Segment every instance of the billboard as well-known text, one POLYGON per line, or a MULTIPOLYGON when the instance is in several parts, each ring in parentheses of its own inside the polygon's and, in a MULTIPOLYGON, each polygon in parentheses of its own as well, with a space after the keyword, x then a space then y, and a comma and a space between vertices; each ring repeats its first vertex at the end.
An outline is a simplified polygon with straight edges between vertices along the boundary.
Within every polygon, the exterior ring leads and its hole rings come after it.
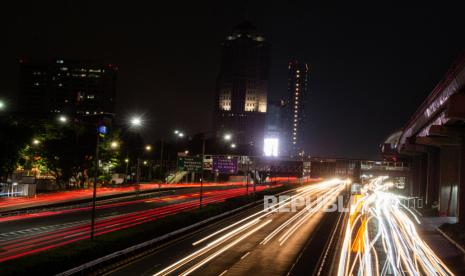
POLYGON ((270 156, 277 157, 278 155, 279 139, 277 138, 265 138, 264 141, 264 155, 266 156, 270 156))
POLYGON ((236 174, 238 170, 238 161, 237 157, 213 157, 212 164, 212 171, 217 173, 226 174, 236 174))

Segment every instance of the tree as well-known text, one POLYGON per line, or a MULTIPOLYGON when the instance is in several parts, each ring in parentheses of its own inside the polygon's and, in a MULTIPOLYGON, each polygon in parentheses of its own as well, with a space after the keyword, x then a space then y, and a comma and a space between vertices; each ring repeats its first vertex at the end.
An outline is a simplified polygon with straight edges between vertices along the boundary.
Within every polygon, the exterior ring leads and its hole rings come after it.
POLYGON ((6 122, 4 121, 0 121, 0 148, 1 146, 0 155, 0 181, 5 181, 8 177, 16 168, 19 161, 21 157, 21 150, 23 149, 32 141, 33 133, 32 129, 26 125, 21 124, 17 121, 6 122))
MULTIPOLYGON (((78 187, 82 187, 92 172, 95 158, 96 140, 96 132, 94 123, 73 120, 64 125, 59 125, 49 119, 33 119, 28 118, 17 120, 10 124, 0 123, 0 142, 3 149, 0 153, 0 177, 5 178, 19 166, 29 169, 35 168, 42 172, 46 171, 54 175, 57 185, 62 189, 66 188, 72 178, 78 187), (31 142, 37 139, 37 143, 31 142)), ((98 171, 106 173, 106 180, 111 174, 112 168, 118 165, 118 152, 111 148, 111 141, 118 141, 120 133, 116 128, 100 141, 100 162, 107 169, 98 171)))

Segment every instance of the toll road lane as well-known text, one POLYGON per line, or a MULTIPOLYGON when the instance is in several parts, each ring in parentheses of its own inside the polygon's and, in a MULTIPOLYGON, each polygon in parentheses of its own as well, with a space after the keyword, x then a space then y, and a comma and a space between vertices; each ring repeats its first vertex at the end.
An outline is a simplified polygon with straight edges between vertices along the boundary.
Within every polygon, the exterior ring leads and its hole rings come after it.
POLYGON ((402 203, 403 197, 386 191, 392 187, 392 183, 385 182, 386 177, 379 177, 374 179, 362 189, 363 193, 354 197, 351 206, 349 220, 346 227, 338 266, 338 275, 449 275, 454 275, 449 269, 435 254, 417 232, 415 224, 420 222, 413 211, 402 203))
MULTIPOLYGON (((24 208, 29 208, 61 203, 71 202, 79 200, 91 199, 93 191, 92 189, 78 189, 80 190, 65 191, 40 194, 30 197, 0 197, 0 212, 11 211, 24 208)), ((110 187, 99 187, 97 191, 97 196, 101 197, 117 195, 123 195, 133 193, 138 189, 141 191, 157 191, 161 189, 192 188, 198 188, 201 183, 191 183, 165 184, 146 183, 138 185, 140 186, 110 187)), ((246 182, 242 181, 237 181, 235 182, 226 182, 222 183, 218 182, 209 182, 203 183, 203 187, 224 187, 245 186, 246 182)), ((297 183, 297 179, 294 177, 280 177, 270 180, 276 182, 284 182, 297 183)))
POLYGON ((245 211, 237 216, 225 220, 186 237, 164 247, 152 254, 109 274, 112 275, 213 275, 253 275, 258 273, 262 274, 285 275, 290 269, 309 238, 323 217, 323 209, 330 203, 335 201, 337 196, 345 189, 345 181, 335 180, 307 186, 293 192, 289 198, 274 204, 265 209, 261 206, 245 211), (282 212, 299 198, 307 198, 307 197, 323 199, 324 200, 314 200, 292 212, 282 212))
MULTIPOLYGON (((45 250, 66 244, 89 238, 89 233, 90 227, 88 214, 84 213, 86 217, 85 221, 75 214, 68 215, 67 218, 75 218, 70 222, 68 221, 63 224, 52 225, 52 227, 35 227, 37 231, 27 231, 32 229, 30 228, 18 231, 20 235, 14 235, 9 232, 12 235, 3 236, 0 240, 0 262, 16 258, 45 250), (76 218, 79 223, 73 223, 76 218)), ((116 214, 111 212, 104 214, 108 217, 99 217, 96 224, 96 236, 141 224, 166 216, 198 207, 199 202, 197 193, 187 195, 182 195, 183 199, 179 199, 180 196, 174 196, 162 198, 146 200, 145 204, 157 203, 164 202, 164 205, 153 208, 147 208, 147 204, 143 210, 128 212, 127 206, 119 206, 116 208, 123 208, 126 212, 116 214)), ((208 204, 223 201, 229 198, 240 196, 246 193, 244 188, 231 189, 211 191, 207 191, 204 196, 204 204, 208 204)), ((265 190, 268 186, 258 186, 257 191, 265 190)), ((54 216, 50 217, 54 219, 61 217, 54 216)), ((10 224, 17 224, 17 222, 10 222, 10 224)), ((25 223, 31 225, 26 219, 25 223)), ((2 222, 2 227, 6 224, 2 222)), ((111 208, 107 210, 115 210, 111 208)))

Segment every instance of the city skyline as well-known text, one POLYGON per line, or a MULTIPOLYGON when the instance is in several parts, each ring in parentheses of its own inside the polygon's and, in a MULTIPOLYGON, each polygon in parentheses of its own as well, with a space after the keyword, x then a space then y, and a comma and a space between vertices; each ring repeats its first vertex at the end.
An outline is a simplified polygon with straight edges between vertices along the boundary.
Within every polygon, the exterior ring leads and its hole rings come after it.
MULTIPOLYGON (((309 4, 286 4, 282 6, 254 2, 249 4, 247 16, 266 34, 271 44, 271 77, 269 99, 278 100, 286 91, 286 65, 289 60, 306 60, 312 68, 310 79, 312 95, 307 114, 310 119, 305 132, 311 133, 306 144, 307 152, 312 155, 339 156, 354 156, 364 158, 379 158, 378 146, 412 114, 409 110, 419 105, 464 46, 463 38, 456 36, 459 17, 452 14, 456 9, 446 12, 426 6, 418 8, 405 7, 402 11, 391 6, 383 10, 375 9, 370 13, 359 11, 354 7, 336 9, 330 9, 309 4), (447 37, 449 43, 442 43, 436 37, 447 37), (387 27, 381 20, 387 20, 392 24, 387 27), (360 25, 367 19, 372 24, 360 25), (364 128, 373 131, 364 135, 364 128), (340 46, 342 40, 349 42, 340 46), (379 95, 384 95, 380 104, 379 95), (381 106, 383 111, 374 110, 381 106), (393 41, 400 38, 401 43, 393 41), (365 38, 371 41, 368 45, 365 38)), ((8 15, 2 19, 7 27, 6 42, 2 47, 0 94, 13 102, 17 96, 18 59, 22 57, 39 58, 97 58, 119 65, 118 100, 117 108, 122 117, 135 113, 143 113, 151 120, 152 130, 144 134, 154 139, 167 135, 170 126, 182 127, 191 133, 209 130, 212 111, 210 98, 214 97, 215 78, 219 67, 220 45, 225 35, 242 19, 243 7, 234 3, 218 7, 211 2, 198 5, 186 4, 178 14, 167 13, 154 17, 149 13, 150 6, 95 5, 91 10, 88 3, 81 8, 71 4, 61 4, 56 7, 36 4, 21 9, 21 13, 8 15), (116 15, 122 18, 114 25, 104 22, 116 15), (128 20, 121 16, 127 7, 130 11, 128 20), (57 28, 46 28, 54 22, 63 22, 57 28), (79 11, 83 12, 90 18, 84 22, 79 11), (38 14, 46 15, 47 20, 38 20, 38 14), (101 22, 101 28, 94 28, 93 22, 101 22), (184 96, 186 104, 176 101, 184 96), (198 120, 188 121, 189 116, 195 116, 198 120), (81 24, 87 25, 86 31, 81 31, 81 24), (213 7, 214 13, 205 12, 213 7), (157 100, 160 95, 164 101, 157 100)))
POLYGON ((0 275, 155 275, 336 275, 341 276, 364 275, 465 275, 465 71, 465 38, 463 34, 463 5, 356 4, 323 5, 310 1, 215 1, 139 2, 68 0, 54 2, 20 1, 6 3, 0 23, 4 30, 0 47, 0 275))

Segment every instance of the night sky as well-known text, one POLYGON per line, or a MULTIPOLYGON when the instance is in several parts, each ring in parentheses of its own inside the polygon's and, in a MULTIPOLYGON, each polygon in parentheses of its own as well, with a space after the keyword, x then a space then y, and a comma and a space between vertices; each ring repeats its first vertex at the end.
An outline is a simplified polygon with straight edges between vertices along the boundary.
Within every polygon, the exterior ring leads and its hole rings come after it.
POLYGON ((233 27, 246 17, 257 25, 271 44, 271 74, 269 98, 278 99, 286 94, 287 62, 292 59, 309 62, 310 68, 310 91, 306 132, 308 154, 324 156, 378 158, 378 146, 388 135, 401 127, 430 92, 465 46, 463 8, 449 3, 446 7, 408 6, 338 6, 324 7, 303 1, 249 1, 247 8, 239 1, 172 1, 171 6, 154 1, 34 1, 11 4, 3 3, 0 15, 0 97, 14 104, 17 96, 18 58, 32 58, 99 59, 119 66, 118 78, 117 111, 119 118, 126 118, 134 113, 142 113, 149 121, 144 134, 153 139, 169 135, 174 127, 185 129, 190 134, 210 129, 213 106, 215 79, 219 69, 220 44, 233 27))

